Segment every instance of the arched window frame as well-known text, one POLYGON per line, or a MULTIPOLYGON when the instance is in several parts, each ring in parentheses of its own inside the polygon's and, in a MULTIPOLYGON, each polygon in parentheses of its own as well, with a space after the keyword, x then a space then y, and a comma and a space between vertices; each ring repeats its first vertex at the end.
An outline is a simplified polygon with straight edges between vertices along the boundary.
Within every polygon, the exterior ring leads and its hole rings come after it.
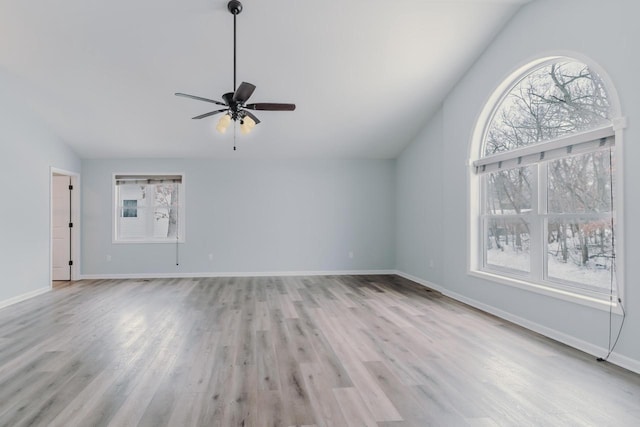
MULTIPOLYGON (((469 275, 502 284, 604 310, 611 310, 621 315, 620 301, 624 301, 624 226, 623 215, 624 211, 623 170, 624 157, 623 153, 626 118, 622 116, 619 99, 615 87, 606 72, 591 59, 573 53, 563 54, 551 55, 529 61, 504 78, 488 99, 478 117, 470 144, 468 168, 468 244, 467 263, 469 275), (558 287, 547 281, 539 280, 540 274, 536 271, 537 278, 533 280, 531 276, 525 278, 494 271, 484 268, 483 260, 484 252, 484 244, 482 220, 483 204, 482 178, 477 172, 477 168, 482 165, 484 144, 492 119, 506 97, 526 76, 543 66, 562 61, 573 61, 582 62, 599 75, 604 83, 610 104, 611 123, 594 132, 610 132, 615 140, 614 153, 616 159, 614 195, 615 247, 615 274, 617 292, 613 298, 596 297, 569 289, 558 287)), ((581 137, 576 133, 558 139, 579 141, 581 137)), ((538 263, 531 268, 538 268, 543 261, 533 261, 538 263)), ((559 145, 571 145, 564 141, 559 141, 559 145)), ((585 133, 590 135, 593 130, 585 133)))

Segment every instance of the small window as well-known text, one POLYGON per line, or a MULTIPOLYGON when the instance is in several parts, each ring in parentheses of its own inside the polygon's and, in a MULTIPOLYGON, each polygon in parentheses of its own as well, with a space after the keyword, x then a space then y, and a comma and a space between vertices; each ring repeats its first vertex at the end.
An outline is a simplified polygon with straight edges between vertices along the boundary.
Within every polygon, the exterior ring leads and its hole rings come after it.
POLYGON ((182 175, 116 175, 114 180, 115 192, 115 207, 116 211, 114 229, 116 242, 169 242, 184 241, 184 188, 182 175))
POLYGON ((485 132, 479 158, 474 163, 480 197, 476 216, 479 250, 475 253, 477 270, 535 285, 607 301, 611 292, 616 296, 615 272, 616 244, 615 179, 615 133, 610 115, 610 101, 601 77, 582 62, 556 59, 538 66, 514 84, 495 108, 485 132))
POLYGON ((123 206, 122 217, 130 218, 134 218, 137 217, 137 200, 123 200, 123 206))

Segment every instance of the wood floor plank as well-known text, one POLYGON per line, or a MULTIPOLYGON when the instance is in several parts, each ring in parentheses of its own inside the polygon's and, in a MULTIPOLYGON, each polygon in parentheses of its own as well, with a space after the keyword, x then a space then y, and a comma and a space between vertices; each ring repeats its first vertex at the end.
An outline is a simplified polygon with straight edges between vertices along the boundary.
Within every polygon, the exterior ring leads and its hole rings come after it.
POLYGON ((258 379, 257 377, 258 389, 260 391, 271 390, 280 390, 279 372, 278 373, 275 349, 273 340, 268 331, 256 331, 256 348, 257 370, 258 379))
POLYGON ((281 393, 279 391, 269 390, 258 392, 257 409, 258 416, 256 426, 261 427, 278 427, 288 425, 285 420, 289 417, 285 416, 285 411, 281 393))
POLYGON ((301 372, 304 379, 306 388, 310 396, 311 405, 313 408, 315 419, 318 426, 329 427, 339 427, 347 424, 339 404, 332 392, 333 388, 329 382, 330 380, 323 375, 325 371, 322 365, 317 363, 303 363, 301 366, 301 372))
POLYGON ((393 427, 518 425, 523 426, 552 426, 637 425, 640 418, 640 376, 553 341, 396 276, 313 276, 309 277, 246 277, 78 281, 0 310, 0 426, 18 426, 244 426, 363 426, 393 427))
POLYGON ((362 399, 368 408, 374 420, 379 421, 395 421, 403 419, 389 398, 379 386, 363 364, 347 346, 339 345, 336 348, 336 352, 342 360, 346 371, 353 382, 355 388, 360 394, 362 399))
POLYGON ((255 426, 257 422, 257 368, 253 365, 234 365, 231 375, 231 382, 226 385, 226 392, 228 395, 224 409, 221 425, 232 427, 255 426))
POLYGON ((313 350, 312 341, 312 331, 308 330, 300 319, 296 318, 297 319, 288 319, 285 321, 287 329, 289 333, 291 350, 294 358, 299 363, 317 362, 317 356, 313 350))
POLYGON ((404 419, 417 425, 433 425, 439 423, 443 425, 462 425, 466 424, 463 417, 453 409, 450 405, 445 406, 436 404, 430 399, 421 399, 419 394, 416 394, 414 388, 404 384, 381 362, 365 362, 364 364, 374 377, 380 386, 401 414, 404 419))
POLYGON ((354 427, 377 427, 378 425, 373 415, 363 400, 361 394, 354 388, 339 388, 333 389, 333 393, 343 413, 343 417, 346 422, 345 426, 354 427))
POLYGON ((76 420, 90 418, 92 414, 100 404, 107 392, 119 378, 116 372, 112 370, 104 370, 80 393, 66 405, 62 411, 48 423, 52 427, 57 426, 64 427, 70 418, 76 420))
MULTIPOLYGON (((269 305, 267 301, 265 295, 265 301, 256 301, 256 309, 254 327, 255 331, 270 331, 270 324, 269 305)), ((258 286, 258 288, 262 289, 262 286, 258 286)))
POLYGON ((275 340, 276 360, 284 406, 287 425, 292 425, 309 424, 313 423, 312 408, 308 393, 305 387, 300 369, 300 365, 296 359, 291 341, 284 317, 278 308, 272 311, 272 324, 275 335, 275 340))
POLYGON ((162 379, 166 372, 172 368, 176 360, 174 355, 168 353, 159 354, 157 358, 153 360, 153 363, 136 378, 136 384, 127 399, 115 414, 109 425, 113 426, 130 425, 137 425, 143 416, 149 404, 152 400, 159 386, 162 379))
POLYGON ((198 404, 200 393, 186 392, 180 394, 177 398, 175 405, 174 405, 167 423, 168 426, 195 427, 198 427, 199 410, 200 408, 198 404))
POLYGON ((188 370, 185 388, 186 392, 191 393, 205 392, 207 388, 209 379, 215 366, 211 361, 213 360, 217 347, 220 343, 220 331, 209 330, 204 332, 201 340, 198 346, 194 346, 190 350, 193 356, 189 371, 188 370))

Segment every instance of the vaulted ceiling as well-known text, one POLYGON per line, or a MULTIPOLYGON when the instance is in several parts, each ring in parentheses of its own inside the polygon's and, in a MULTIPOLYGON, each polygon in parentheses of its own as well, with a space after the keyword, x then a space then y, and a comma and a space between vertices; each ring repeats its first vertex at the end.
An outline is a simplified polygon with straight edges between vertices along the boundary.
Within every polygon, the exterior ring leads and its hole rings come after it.
POLYGON ((233 18, 226 8, 227 0, 0 0, 0 77, 10 80, 11 91, 82 157, 314 157, 393 158, 411 141, 451 88, 513 14, 529 0, 315 0, 243 0, 244 10, 238 17, 238 82, 246 81, 257 85, 251 102, 296 102, 295 112, 255 112, 262 121, 250 135, 237 135, 238 151, 233 151, 233 131, 221 135, 214 131, 217 117, 191 121, 193 116, 213 110, 215 105, 176 97, 173 92, 183 92, 216 99, 233 87, 233 18))

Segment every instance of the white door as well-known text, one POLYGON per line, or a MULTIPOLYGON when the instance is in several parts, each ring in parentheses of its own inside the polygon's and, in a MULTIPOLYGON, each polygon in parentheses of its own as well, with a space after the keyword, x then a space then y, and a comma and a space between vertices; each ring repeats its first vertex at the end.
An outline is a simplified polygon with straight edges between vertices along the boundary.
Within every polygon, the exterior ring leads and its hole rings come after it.
POLYGON ((70 195, 70 177, 54 175, 52 189, 52 280, 70 280, 71 268, 69 264, 70 258, 71 240, 69 223, 71 222, 70 195))

